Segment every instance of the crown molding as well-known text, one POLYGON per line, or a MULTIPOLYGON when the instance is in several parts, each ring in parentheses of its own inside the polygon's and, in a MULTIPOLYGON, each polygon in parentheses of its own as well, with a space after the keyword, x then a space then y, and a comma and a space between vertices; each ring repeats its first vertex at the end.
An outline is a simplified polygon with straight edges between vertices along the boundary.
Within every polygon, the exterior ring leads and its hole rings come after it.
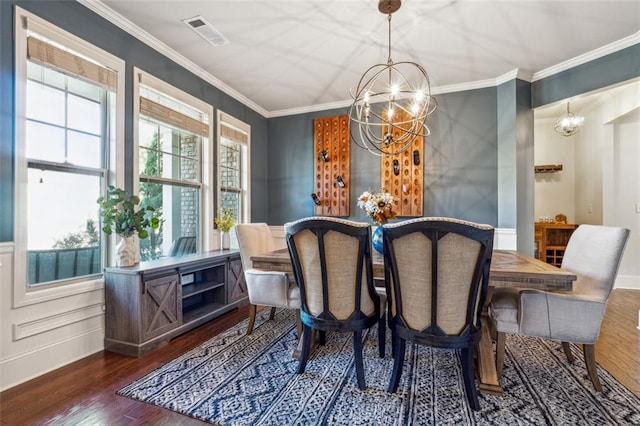
MULTIPOLYGON (((432 95, 451 93, 494 87, 505 82, 518 78, 529 81, 531 77, 522 72, 522 70, 515 69, 495 79, 488 79, 465 83, 433 87, 431 90, 432 95)), ((294 115, 340 108, 349 107, 352 103, 351 99, 329 103, 268 112, 266 117, 271 118, 294 115)))
POLYGON ((268 112, 263 108, 234 89, 160 41, 130 21, 107 6, 99 0, 76 0, 76 1, 149 46, 160 53, 188 70, 248 107, 265 117, 268 117, 268 112))
POLYGON ((268 112, 267 118, 271 118, 287 116, 313 112, 323 111, 340 108, 348 107, 352 104, 352 100, 343 100, 334 102, 295 108, 274 111, 268 112))
POLYGON ((597 59, 640 43, 640 30, 634 34, 576 57, 534 73, 531 82, 540 80, 569 69, 597 59))
MULTIPOLYGON (((246 106, 252 109, 266 118, 273 118, 347 107, 351 105, 351 100, 346 100, 297 108, 272 111, 268 111, 206 71, 140 28, 123 16, 114 11, 99 0, 75 0, 149 46, 163 55, 169 58, 246 106)), ((451 85, 432 87, 433 95, 495 87, 506 82, 517 78, 529 82, 533 82, 550 76, 634 45, 640 43, 640 30, 637 33, 546 69, 531 74, 520 69, 515 69, 495 78, 451 85)))

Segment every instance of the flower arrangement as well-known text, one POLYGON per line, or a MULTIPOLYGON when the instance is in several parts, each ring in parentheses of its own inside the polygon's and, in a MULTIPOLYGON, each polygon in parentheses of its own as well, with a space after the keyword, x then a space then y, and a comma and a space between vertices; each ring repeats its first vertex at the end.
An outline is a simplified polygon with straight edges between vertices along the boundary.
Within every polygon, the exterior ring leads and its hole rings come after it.
POLYGON ((372 193, 368 191, 363 192, 358 198, 357 205, 366 212, 369 217, 378 225, 384 224, 389 220, 397 217, 393 209, 395 202, 394 197, 389 193, 382 189, 377 193, 372 193))
POLYGON ((220 215, 215 218, 214 221, 216 226, 220 231, 227 234, 236 223, 235 217, 230 209, 223 207, 220 212, 220 215))

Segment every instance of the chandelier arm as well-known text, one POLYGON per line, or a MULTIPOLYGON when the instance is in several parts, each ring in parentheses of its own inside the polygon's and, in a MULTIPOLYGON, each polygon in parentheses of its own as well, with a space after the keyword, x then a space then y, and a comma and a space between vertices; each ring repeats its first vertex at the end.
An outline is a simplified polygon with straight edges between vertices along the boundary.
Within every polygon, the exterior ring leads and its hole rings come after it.
POLYGON ((387 63, 392 65, 391 52, 391 21, 392 15, 390 12, 387 19, 388 23, 388 59, 387 63))

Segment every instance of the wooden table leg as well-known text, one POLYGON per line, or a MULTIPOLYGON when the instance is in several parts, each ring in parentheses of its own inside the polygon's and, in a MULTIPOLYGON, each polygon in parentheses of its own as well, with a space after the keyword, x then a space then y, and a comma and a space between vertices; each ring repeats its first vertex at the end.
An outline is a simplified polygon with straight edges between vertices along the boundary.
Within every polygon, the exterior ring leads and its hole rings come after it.
POLYGON ((481 339, 477 348, 477 369, 480 392, 493 395, 502 395, 502 388, 498 379, 496 369, 495 360, 489 326, 490 320, 486 314, 483 314, 481 339))

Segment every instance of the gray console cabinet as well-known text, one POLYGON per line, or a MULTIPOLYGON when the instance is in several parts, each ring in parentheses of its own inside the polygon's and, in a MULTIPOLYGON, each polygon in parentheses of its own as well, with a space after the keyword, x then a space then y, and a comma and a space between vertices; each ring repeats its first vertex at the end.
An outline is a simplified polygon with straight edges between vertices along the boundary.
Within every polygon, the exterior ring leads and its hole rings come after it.
POLYGON ((116 352, 132 356, 140 356, 166 343, 172 338, 196 327, 232 309, 248 298, 239 252, 235 250, 224 250, 167 258, 146 262, 130 267, 115 267, 105 268, 105 350, 116 352))

